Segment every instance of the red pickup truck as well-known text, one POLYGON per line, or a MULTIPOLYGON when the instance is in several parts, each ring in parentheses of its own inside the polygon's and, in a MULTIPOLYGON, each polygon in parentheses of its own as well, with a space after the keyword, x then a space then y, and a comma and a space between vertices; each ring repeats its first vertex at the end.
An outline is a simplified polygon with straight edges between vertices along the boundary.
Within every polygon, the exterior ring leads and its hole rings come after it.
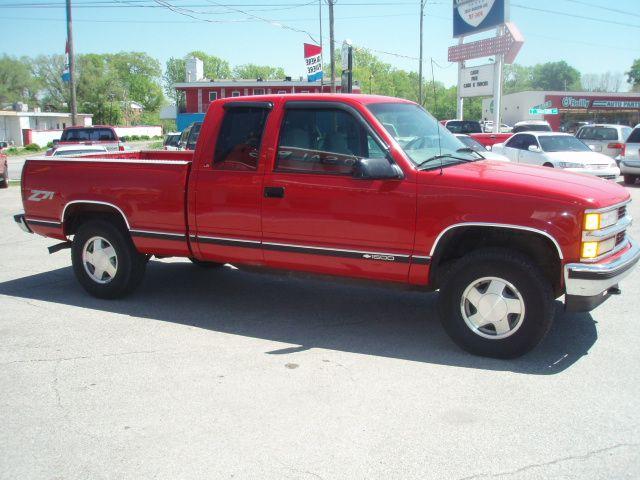
POLYGON ((104 125, 96 125, 94 126, 76 126, 66 127, 63 132, 60 139, 54 141, 54 147, 83 144, 84 145, 103 145, 107 150, 116 151, 122 151, 124 147, 115 130, 113 127, 104 125))
POLYGON ((613 182, 547 168, 490 161, 468 149, 417 104, 401 99, 364 95, 291 95, 225 98, 211 103, 194 152, 146 151, 55 158, 42 157, 26 160, 21 188, 25 213, 14 217, 23 229, 63 241, 49 251, 70 247, 75 276, 91 295, 111 299, 129 293, 141 282, 149 257, 180 256, 204 266, 234 265, 386 282, 439 291, 439 313, 445 329, 460 346, 476 354, 506 358, 521 355, 535 346, 548 331, 554 318, 555 300, 564 295, 566 309, 587 311, 619 291, 618 283, 640 259, 640 248, 625 234, 631 220, 627 213, 628 191, 613 182))

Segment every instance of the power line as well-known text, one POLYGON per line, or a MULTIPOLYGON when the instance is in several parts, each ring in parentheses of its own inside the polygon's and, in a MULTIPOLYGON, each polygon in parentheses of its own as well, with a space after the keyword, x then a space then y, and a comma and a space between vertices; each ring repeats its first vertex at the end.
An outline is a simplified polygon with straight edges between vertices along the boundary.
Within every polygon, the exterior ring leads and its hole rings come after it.
POLYGON ((640 14, 630 12, 612 8, 610 7, 605 7, 600 5, 594 4, 580 0, 563 0, 565 1, 573 3, 590 7, 599 9, 615 13, 637 17, 640 17, 640 14))
POLYGON ((557 15, 583 19, 603 23, 605 23, 634 28, 640 28, 640 25, 621 22, 586 16, 552 10, 544 9, 513 3, 512 2, 511 6, 527 10, 535 11, 545 13, 549 13, 557 15))

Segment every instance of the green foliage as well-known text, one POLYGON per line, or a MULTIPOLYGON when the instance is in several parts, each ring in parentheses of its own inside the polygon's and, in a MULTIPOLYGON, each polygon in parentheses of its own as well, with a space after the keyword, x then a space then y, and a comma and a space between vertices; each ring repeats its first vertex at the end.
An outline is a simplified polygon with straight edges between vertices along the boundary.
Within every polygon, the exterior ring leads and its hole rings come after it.
POLYGON ((24 150, 32 152, 36 152, 41 150, 41 148, 38 144, 34 143, 30 143, 24 147, 24 150))
POLYGON ((569 65, 565 61, 549 62, 542 64, 534 65, 531 75, 531 83, 535 90, 578 90, 581 88, 580 79, 581 75, 579 71, 569 65))
POLYGON ((640 58, 635 59, 629 71, 624 73, 627 75, 627 82, 631 84, 634 91, 640 91, 640 58))
POLYGON ((158 110, 163 100, 162 90, 159 84, 162 72, 159 61, 142 52, 121 52, 116 54, 106 55, 106 60, 108 64, 108 68, 118 79, 127 95, 121 100, 126 101, 132 100, 143 105, 144 109, 152 112, 158 110))
POLYGON ((131 135, 129 138, 130 141, 139 141, 141 139, 139 135, 131 135))
POLYGON ((140 140, 150 140, 150 136, 146 135, 142 135, 138 138, 140 138, 140 140))
POLYGON ((8 155, 15 155, 19 153, 20 153, 20 149, 16 147, 12 147, 5 149, 3 153, 4 153, 8 155))
POLYGON ((30 61, 26 58, 19 59, 5 54, 0 57, 0 103, 11 103, 20 101, 25 102, 30 102, 35 100, 38 89, 38 82, 31 76, 30 61))
POLYGON ((48 142, 46 146, 46 148, 53 148, 53 142, 48 142))
POLYGON ((163 149, 163 141, 157 141, 148 145, 147 148, 149 150, 159 150, 163 149))
POLYGON ((264 80, 269 80, 284 79, 286 75, 284 69, 281 67, 274 67, 262 65, 250 64, 246 64, 237 66, 233 69, 233 77, 241 79, 255 79, 260 78, 264 80))

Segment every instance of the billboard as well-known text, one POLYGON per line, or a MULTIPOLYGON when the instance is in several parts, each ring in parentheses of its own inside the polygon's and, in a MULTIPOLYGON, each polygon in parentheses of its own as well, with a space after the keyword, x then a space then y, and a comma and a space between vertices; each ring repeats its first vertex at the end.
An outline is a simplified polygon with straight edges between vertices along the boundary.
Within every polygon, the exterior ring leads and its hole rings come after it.
POLYGON ((508 21, 509 17, 508 12, 508 0, 453 0, 453 36, 458 37, 470 35, 494 28, 508 21))
POLYGON ((493 95, 495 72, 494 64, 488 64, 479 66, 460 69, 458 92, 459 97, 464 98, 470 97, 487 96, 493 95))
POLYGON ((304 53, 307 76, 307 80, 310 82, 319 81, 323 78, 322 55, 322 50, 320 46, 304 43, 304 53))

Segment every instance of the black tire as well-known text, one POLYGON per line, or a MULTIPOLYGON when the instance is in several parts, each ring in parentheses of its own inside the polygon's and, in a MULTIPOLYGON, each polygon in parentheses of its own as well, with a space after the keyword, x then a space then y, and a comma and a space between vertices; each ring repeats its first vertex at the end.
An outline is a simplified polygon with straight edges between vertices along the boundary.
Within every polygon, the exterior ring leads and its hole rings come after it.
POLYGON ((0 183, 0 188, 8 188, 9 184, 8 183, 8 179, 6 178, 1 182, 0 183))
POLYGON ((543 164, 544 167, 554 168, 554 165, 550 163, 546 162, 548 163, 543 164))
MULTIPOLYGON (((477 355, 498 358, 513 358, 521 356, 535 347, 544 337, 551 327, 555 312, 554 295, 550 283, 530 258, 515 251, 498 248, 489 248, 475 251, 456 261, 445 269, 440 283, 439 312, 443 327, 453 340, 464 350, 477 355), (510 296, 524 306, 524 315, 504 313, 509 331, 504 333, 505 338, 490 338, 498 335, 498 327, 492 323, 473 330, 466 322, 476 315, 470 314, 473 310, 467 301, 463 301, 465 291, 477 282, 485 277, 493 277, 504 280, 516 289, 516 295, 508 286, 501 295, 510 296), (468 320, 462 315, 467 308, 471 310, 466 315, 468 320)), ((492 281, 488 280, 477 285, 488 285, 492 281)), ((492 313, 497 304, 492 302, 492 313)), ((475 312, 481 314, 480 307, 475 312)))
MULTIPOLYGON (((98 220, 92 220, 82 224, 74 237, 72 248, 72 261, 74 272, 79 282, 87 292, 96 297, 106 299, 112 299, 124 297, 137 288, 143 279, 147 263, 145 255, 138 253, 128 233, 110 221, 102 219, 98 220), (115 274, 111 278, 107 272, 103 275, 105 283, 100 283, 90 275, 91 267, 90 263, 86 268, 83 259, 83 251, 93 237, 98 237, 106 241, 115 250, 116 265, 115 274)), ((94 266, 93 274, 97 274, 94 266)), ((103 242, 103 247, 107 244, 103 242)))
POLYGON ((195 265, 201 268, 208 269, 213 269, 222 267, 224 264, 222 263, 212 262, 200 260, 193 257, 189 257, 189 260, 195 265))
POLYGON ((638 177, 635 175, 624 175, 623 178, 625 184, 633 185, 635 184, 638 177))

